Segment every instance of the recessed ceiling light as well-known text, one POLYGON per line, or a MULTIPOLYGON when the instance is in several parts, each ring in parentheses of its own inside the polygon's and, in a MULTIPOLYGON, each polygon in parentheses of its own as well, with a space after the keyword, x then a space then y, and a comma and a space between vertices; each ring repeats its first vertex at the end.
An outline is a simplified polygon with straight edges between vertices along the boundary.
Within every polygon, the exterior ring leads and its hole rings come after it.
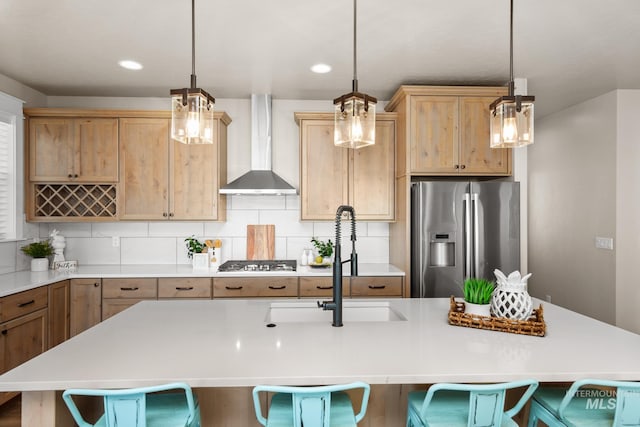
POLYGON ((138 62, 131 60, 122 60, 117 63, 121 66, 126 69, 133 70, 139 70, 143 68, 142 64, 138 62))
POLYGON ((330 65, 320 63, 312 66, 310 70, 316 73, 322 74, 330 72, 332 68, 331 67, 330 65))

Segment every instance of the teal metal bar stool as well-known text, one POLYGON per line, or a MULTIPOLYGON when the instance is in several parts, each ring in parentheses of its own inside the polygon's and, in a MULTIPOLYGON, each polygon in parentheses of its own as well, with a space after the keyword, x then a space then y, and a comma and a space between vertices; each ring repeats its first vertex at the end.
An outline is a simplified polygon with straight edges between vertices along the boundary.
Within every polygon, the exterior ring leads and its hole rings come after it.
POLYGON ((551 427, 561 426, 592 427, 629 427, 640 426, 640 382, 609 381, 605 380, 585 379, 574 382, 569 388, 541 387, 534 393, 531 403, 528 426, 535 427, 540 420, 551 427))
POLYGON ((408 398, 408 404, 407 427, 453 427, 457 426, 480 427, 486 427, 519 426, 512 418, 519 412, 537 388, 538 382, 534 380, 525 380, 505 383, 480 385, 442 383, 433 385, 426 391, 418 391, 410 392, 408 398), (511 409, 505 411, 504 407, 506 390, 521 387, 528 387, 523 395, 511 409))
POLYGON ((93 426, 108 427, 161 427, 168 426, 200 427, 200 413, 199 406, 189 386, 183 383, 173 383, 141 388, 113 390, 79 389, 68 389, 63 394, 63 399, 70 411, 73 418, 79 427, 89 427, 93 426), (103 397, 104 407, 104 413, 94 425, 84 419, 73 400, 73 396, 94 396, 103 397), (179 389, 183 390, 179 392, 163 393, 159 392, 179 389))
POLYGON ((271 427, 329 427, 333 426, 346 427, 355 426, 365 417, 370 391, 370 386, 362 381, 348 384, 311 387, 270 386, 256 386, 253 390, 254 406, 258 422, 264 426, 271 427), (362 388, 362 401, 359 412, 355 414, 350 397, 343 391, 362 388), (262 410, 260 400, 260 393, 274 393, 268 411, 268 415, 265 419, 262 410))

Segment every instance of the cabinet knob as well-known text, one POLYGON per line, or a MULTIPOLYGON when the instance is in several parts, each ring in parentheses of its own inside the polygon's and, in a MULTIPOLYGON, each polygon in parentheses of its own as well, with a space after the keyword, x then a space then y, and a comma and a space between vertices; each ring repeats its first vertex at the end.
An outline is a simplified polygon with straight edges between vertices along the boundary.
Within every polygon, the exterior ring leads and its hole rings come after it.
POLYGON ((97 282, 93 284, 95 288, 96 287, 99 287, 101 285, 97 282))
POLYGON ((454 167, 455 169, 459 169, 459 165, 455 165, 454 167))
POLYGON ((162 215, 164 216, 162 217, 166 217, 169 215, 165 212, 164 211, 162 215))
POLYGON ((174 217, 174 213, 169 213, 169 217, 174 217))
POLYGON ((1 334, 3 335, 7 335, 8 331, 6 329, 2 331, 1 334))
POLYGON ((465 169, 466 167, 466 165, 461 165, 461 169, 465 169))
POLYGON ((72 174, 68 174, 68 178, 72 178, 74 176, 72 174))
POLYGON ((79 175, 78 174, 74 174, 73 178, 74 176, 74 178, 78 178, 79 175))

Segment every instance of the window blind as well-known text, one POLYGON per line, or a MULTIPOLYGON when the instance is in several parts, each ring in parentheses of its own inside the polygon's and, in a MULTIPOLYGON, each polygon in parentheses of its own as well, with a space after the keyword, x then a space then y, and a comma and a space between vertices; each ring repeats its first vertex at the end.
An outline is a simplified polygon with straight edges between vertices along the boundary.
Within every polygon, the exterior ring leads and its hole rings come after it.
POLYGON ((0 113, 0 240, 15 238, 15 226, 16 222, 15 217, 15 159, 14 155, 15 139, 15 127, 12 119, 0 113))

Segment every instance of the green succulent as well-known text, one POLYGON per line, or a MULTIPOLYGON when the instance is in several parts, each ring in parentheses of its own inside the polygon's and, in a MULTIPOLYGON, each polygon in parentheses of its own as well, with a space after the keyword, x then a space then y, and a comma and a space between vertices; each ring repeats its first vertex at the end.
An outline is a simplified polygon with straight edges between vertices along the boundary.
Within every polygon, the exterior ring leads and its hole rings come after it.
POLYGON ((464 281, 464 301, 474 304, 490 304, 492 294, 495 288, 495 283, 486 279, 476 278, 470 278, 464 281))
POLYGON ((42 240, 44 241, 34 242, 28 245, 21 247, 21 251, 27 255, 33 258, 45 258, 53 254, 54 250, 49 241, 47 240, 42 240))

